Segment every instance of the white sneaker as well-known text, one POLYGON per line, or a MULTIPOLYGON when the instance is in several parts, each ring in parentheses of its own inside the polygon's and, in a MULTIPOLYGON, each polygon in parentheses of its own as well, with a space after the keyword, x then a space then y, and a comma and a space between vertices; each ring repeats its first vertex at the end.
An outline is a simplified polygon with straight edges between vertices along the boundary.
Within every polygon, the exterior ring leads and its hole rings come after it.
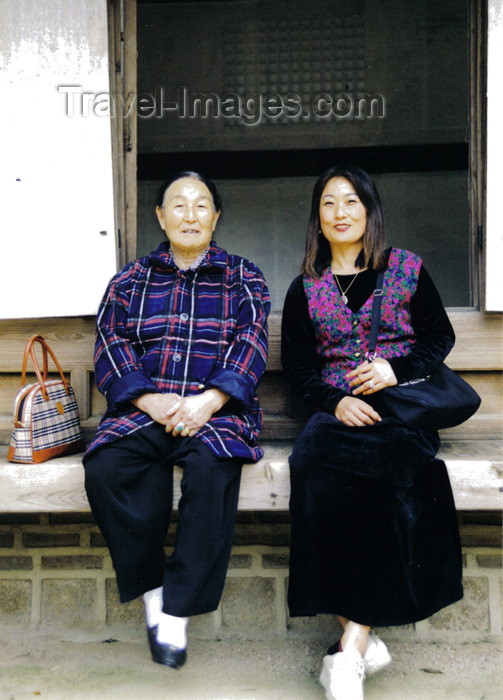
POLYGON ((384 642, 375 633, 370 632, 367 645, 363 657, 366 674, 370 676, 390 665, 392 658, 384 642))
MULTIPOLYGON (((366 675, 370 676, 387 667, 391 663, 392 658, 384 642, 374 632, 370 632, 366 648, 363 655, 363 659, 365 666, 366 675)), ((339 648, 339 642, 335 642, 327 651, 327 655, 332 655, 338 652, 339 648)))
POLYGON ((324 657, 322 670, 320 676, 320 681, 326 690, 325 697, 329 700, 363 700, 363 685, 365 677, 365 668, 363 658, 356 649, 350 647, 343 651, 332 655, 328 655, 324 657))

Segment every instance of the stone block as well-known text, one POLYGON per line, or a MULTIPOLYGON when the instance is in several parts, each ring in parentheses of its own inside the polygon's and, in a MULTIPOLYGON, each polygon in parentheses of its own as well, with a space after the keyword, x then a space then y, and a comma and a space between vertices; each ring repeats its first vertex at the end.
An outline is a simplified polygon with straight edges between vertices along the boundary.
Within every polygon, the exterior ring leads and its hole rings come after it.
POLYGON ((0 532, 0 548, 12 548, 14 545, 14 534, 11 532, 0 532))
POLYGON ((94 532, 96 533, 92 533, 91 532, 90 543, 92 547, 106 547, 107 545, 105 539, 101 533, 102 532, 94 532))
POLYGON ((487 577, 467 577, 463 578, 464 596, 462 600, 445 608, 429 618, 428 623, 434 630, 450 631, 454 632, 461 631, 485 631, 489 629, 489 583, 487 577))
POLYGON ((229 569, 247 569, 251 568, 252 564, 253 558, 250 554, 232 554, 230 558, 229 569))
POLYGON ((261 515, 261 512, 257 511, 238 511, 236 518, 236 524, 249 523, 258 523, 263 522, 261 515))
POLYGON ((282 523, 267 523, 263 524, 259 523, 239 523, 236 525, 233 543, 235 546, 252 545, 285 546, 289 546, 290 534, 290 529, 288 524, 282 523))
POLYGON ((289 565, 289 555, 285 553, 286 554, 273 554, 266 554, 262 555, 262 565, 264 569, 273 568, 284 568, 288 569, 289 565))
POLYGON ((274 578, 256 577, 240 578, 236 577, 228 577, 224 589, 222 600, 222 624, 224 629, 243 633, 249 630, 270 628, 274 631, 276 624, 276 591, 274 578))
POLYGON ((0 625, 4 626, 19 625, 28 625, 30 621, 31 615, 32 582, 27 580, 0 580, 0 625))
POLYGON ((499 511, 466 511, 461 514, 461 519, 462 523, 473 524, 496 525, 500 527, 503 525, 503 514, 499 511))
POLYGON ((503 564, 503 558, 502 553, 501 551, 495 552, 480 554, 476 555, 476 560, 479 567, 484 568, 488 568, 501 569, 503 564))
POLYGON ((165 546, 169 547, 173 547, 175 543, 176 535, 176 531, 177 523, 172 521, 169 526, 164 542, 165 546))
POLYGON ((47 579, 42 581, 42 594, 41 621, 43 625, 52 627, 92 629, 97 623, 96 615, 97 587, 96 579, 47 579))
POLYGON ((261 511, 258 515, 260 522, 267 523, 287 523, 289 526, 291 522, 291 514, 287 511, 283 512, 265 511, 261 511))
POLYGON ((322 614, 303 617, 293 617, 289 618, 287 627, 290 632, 310 634, 323 634, 328 640, 334 642, 342 636, 343 630, 336 615, 322 614))
POLYGON ((65 512, 61 513, 50 513, 50 523, 54 525, 65 524, 95 524, 95 520, 92 513, 72 512, 65 512))
POLYGON ((497 525, 481 524, 466 524, 461 526, 460 533, 461 543, 463 547, 501 547, 501 526, 497 525))
POLYGON ((141 626, 145 625, 145 611, 143 601, 141 597, 127 603, 123 604, 120 601, 117 583, 115 578, 106 579, 106 608, 107 624, 121 624, 135 626, 141 626))
POLYGON ((42 556, 41 561, 41 569, 52 569, 56 570, 61 569, 103 569, 103 557, 94 555, 68 555, 56 556, 42 556))
POLYGON ((408 639, 412 640, 416 632, 416 623, 410 623, 404 625, 385 627, 376 627, 372 630, 377 633, 382 639, 387 640, 397 639, 402 640, 408 639))
POLYGON ((53 532, 49 531, 45 532, 39 532, 33 531, 23 533, 23 546, 27 548, 45 548, 68 547, 76 547, 80 546, 80 536, 78 532, 53 532))
POLYGON ((27 556, 0 556, 0 570, 6 571, 11 570, 33 570, 33 562, 31 557, 27 556))
POLYGON ((219 613, 214 612, 200 615, 196 615, 189 618, 188 631, 189 640, 191 637, 205 639, 210 639, 215 637, 219 625, 216 621, 215 617, 219 613))
POLYGON ((0 525, 5 524, 40 524, 40 515, 37 513, 0 513, 0 525))

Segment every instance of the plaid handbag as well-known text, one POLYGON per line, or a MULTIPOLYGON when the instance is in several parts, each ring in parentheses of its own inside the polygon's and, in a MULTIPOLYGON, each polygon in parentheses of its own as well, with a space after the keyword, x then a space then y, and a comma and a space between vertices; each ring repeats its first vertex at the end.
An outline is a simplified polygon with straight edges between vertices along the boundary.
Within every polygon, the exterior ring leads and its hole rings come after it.
POLYGON ((7 459, 12 462, 29 463, 40 463, 61 455, 82 451, 85 447, 81 432, 78 408, 73 389, 67 381, 54 354, 42 336, 34 335, 28 341, 24 352, 21 383, 22 387, 16 395, 14 406, 14 429, 8 450, 7 459), (25 385, 28 359, 30 357, 38 382, 25 385), (58 379, 48 381, 48 354, 50 355, 60 375, 58 379), (42 347, 43 372, 41 372, 37 360, 34 346, 38 343, 42 347))

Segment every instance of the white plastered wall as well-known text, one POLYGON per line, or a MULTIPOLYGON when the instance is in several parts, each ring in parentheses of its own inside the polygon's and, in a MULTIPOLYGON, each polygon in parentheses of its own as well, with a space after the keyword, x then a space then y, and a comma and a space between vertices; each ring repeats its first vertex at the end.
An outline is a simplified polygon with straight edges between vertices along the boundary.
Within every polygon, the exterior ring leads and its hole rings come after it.
POLYGON ((94 96, 88 109, 81 110, 81 95, 59 90, 63 86, 77 86, 80 92, 109 94, 107 11, 106 0, 15 0, 0 0, 1 27, 0 32, 0 88, 1 92, 0 129, 2 136, 0 179, 2 202, 0 209, 0 318, 75 316, 94 314, 107 282, 116 269, 116 249, 114 217, 110 116, 106 110, 95 108, 94 96), (68 116, 68 101, 72 102, 74 115, 68 116))
POLYGON ((503 221, 502 208, 503 186, 503 130, 502 126, 503 104, 503 92, 501 76, 503 65, 503 0, 489 0, 488 33, 487 113, 487 198, 486 221, 487 230, 486 241, 486 301, 485 306, 487 311, 503 311, 503 278, 502 274, 503 256, 503 221))

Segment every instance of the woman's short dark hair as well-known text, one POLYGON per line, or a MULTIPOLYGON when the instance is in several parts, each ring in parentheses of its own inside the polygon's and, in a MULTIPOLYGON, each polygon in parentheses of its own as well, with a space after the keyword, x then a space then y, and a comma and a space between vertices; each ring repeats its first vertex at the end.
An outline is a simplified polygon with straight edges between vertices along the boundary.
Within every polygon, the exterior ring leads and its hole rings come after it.
POLYGON ((366 211, 366 227, 363 239, 363 248, 355 260, 355 267, 377 269, 384 265, 385 227, 383 210, 377 189, 370 175, 362 169, 356 166, 334 166, 323 172, 315 183, 312 196, 312 202, 306 240, 305 254, 302 266, 302 272, 308 276, 316 278, 320 276, 331 260, 331 252, 329 244, 325 237, 320 233, 320 203, 323 192, 328 182, 332 179, 338 177, 344 178, 352 184, 366 211))
POLYGON ((222 201, 215 184, 210 179, 199 173, 192 171, 182 171, 167 178, 161 185, 158 190, 156 200, 156 205, 162 209, 164 202, 165 191, 176 181, 183 178, 195 178, 204 184, 210 192, 212 199, 215 211, 221 212, 222 208, 222 201))

